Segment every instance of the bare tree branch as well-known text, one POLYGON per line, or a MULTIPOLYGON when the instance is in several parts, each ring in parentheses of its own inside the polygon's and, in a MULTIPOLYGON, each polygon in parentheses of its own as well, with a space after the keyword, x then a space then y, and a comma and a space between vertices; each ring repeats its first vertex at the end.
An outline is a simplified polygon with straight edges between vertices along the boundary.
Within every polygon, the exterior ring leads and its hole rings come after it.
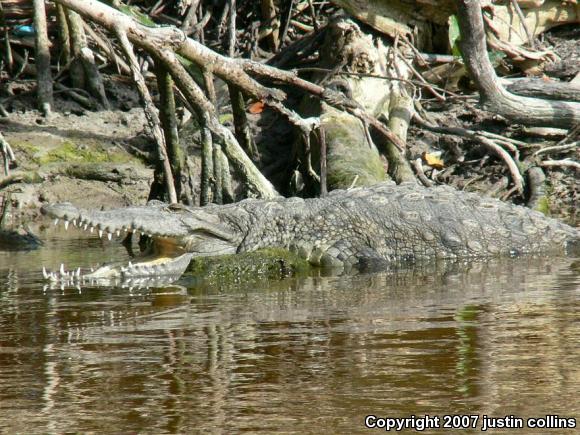
POLYGON ((461 34, 461 51, 466 67, 479 90, 482 102, 487 109, 513 121, 525 124, 548 126, 570 127, 580 122, 580 103, 557 101, 551 101, 517 96, 509 92, 500 84, 496 74, 487 54, 487 48, 480 0, 455 0, 458 14, 461 34))

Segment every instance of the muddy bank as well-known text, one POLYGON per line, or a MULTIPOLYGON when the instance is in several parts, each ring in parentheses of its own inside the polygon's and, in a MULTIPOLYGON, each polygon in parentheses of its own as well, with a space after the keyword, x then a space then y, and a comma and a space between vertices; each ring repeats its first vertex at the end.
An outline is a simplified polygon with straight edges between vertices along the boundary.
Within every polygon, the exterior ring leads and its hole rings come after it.
POLYGON ((9 176, 3 178, 0 190, 5 198, 10 198, 11 208, 6 224, 10 226, 37 217, 40 205, 44 202, 69 201, 84 207, 111 207, 143 204, 146 200, 153 175, 151 145, 142 109, 135 108, 127 111, 109 111, 74 113, 54 113, 47 119, 35 111, 12 112, 9 118, 0 118, 0 129, 14 151, 16 160, 11 166, 9 176))

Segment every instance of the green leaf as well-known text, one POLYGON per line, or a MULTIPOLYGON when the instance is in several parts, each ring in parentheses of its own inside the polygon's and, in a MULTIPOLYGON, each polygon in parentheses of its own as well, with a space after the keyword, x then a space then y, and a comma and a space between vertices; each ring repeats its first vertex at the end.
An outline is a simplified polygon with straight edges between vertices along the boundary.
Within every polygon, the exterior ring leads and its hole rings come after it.
POLYGON ((456 15, 451 15, 448 20, 449 28, 448 34, 449 44, 451 48, 452 54, 456 57, 461 57, 461 51, 458 44, 461 39, 459 24, 458 20, 456 15))
POLYGON ((131 6, 127 6, 122 4, 119 9, 121 12, 134 18, 142 24, 149 27, 156 27, 156 23, 147 15, 139 11, 138 7, 131 6))

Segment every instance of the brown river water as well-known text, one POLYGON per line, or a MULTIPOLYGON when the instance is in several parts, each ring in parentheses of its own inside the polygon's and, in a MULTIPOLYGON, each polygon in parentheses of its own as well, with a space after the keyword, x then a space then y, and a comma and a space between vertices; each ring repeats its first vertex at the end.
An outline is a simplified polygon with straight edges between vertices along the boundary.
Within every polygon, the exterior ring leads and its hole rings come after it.
POLYGON ((118 288, 52 289, 42 287, 41 266, 56 268, 62 262, 72 267, 128 257, 119 245, 94 238, 71 239, 58 232, 47 233, 45 247, 33 252, 0 252, 0 433, 227 433, 250 432, 275 433, 381 433, 385 428, 367 429, 365 423, 377 426, 407 423, 409 434, 430 424, 422 433, 474 433, 491 426, 487 433, 580 433, 580 260, 576 258, 524 258, 474 263, 427 265, 400 271, 329 277, 315 276, 280 280, 204 285, 189 277, 164 288, 133 290, 118 288), (524 425, 520 430, 492 429, 499 425, 524 425))

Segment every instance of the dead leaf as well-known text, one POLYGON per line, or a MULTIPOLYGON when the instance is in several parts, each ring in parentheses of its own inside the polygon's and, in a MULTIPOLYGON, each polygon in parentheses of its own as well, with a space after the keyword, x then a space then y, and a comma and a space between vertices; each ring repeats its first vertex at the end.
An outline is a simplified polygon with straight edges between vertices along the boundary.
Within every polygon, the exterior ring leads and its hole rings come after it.
POLYGON ((251 114, 258 114, 262 113, 265 107, 265 106, 264 102, 260 101, 258 101, 256 102, 251 104, 248 109, 251 114))
POLYGON ((423 159, 427 165, 428 165, 433 168, 440 170, 444 168, 444 161, 436 155, 425 152, 422 155, 423 159))

